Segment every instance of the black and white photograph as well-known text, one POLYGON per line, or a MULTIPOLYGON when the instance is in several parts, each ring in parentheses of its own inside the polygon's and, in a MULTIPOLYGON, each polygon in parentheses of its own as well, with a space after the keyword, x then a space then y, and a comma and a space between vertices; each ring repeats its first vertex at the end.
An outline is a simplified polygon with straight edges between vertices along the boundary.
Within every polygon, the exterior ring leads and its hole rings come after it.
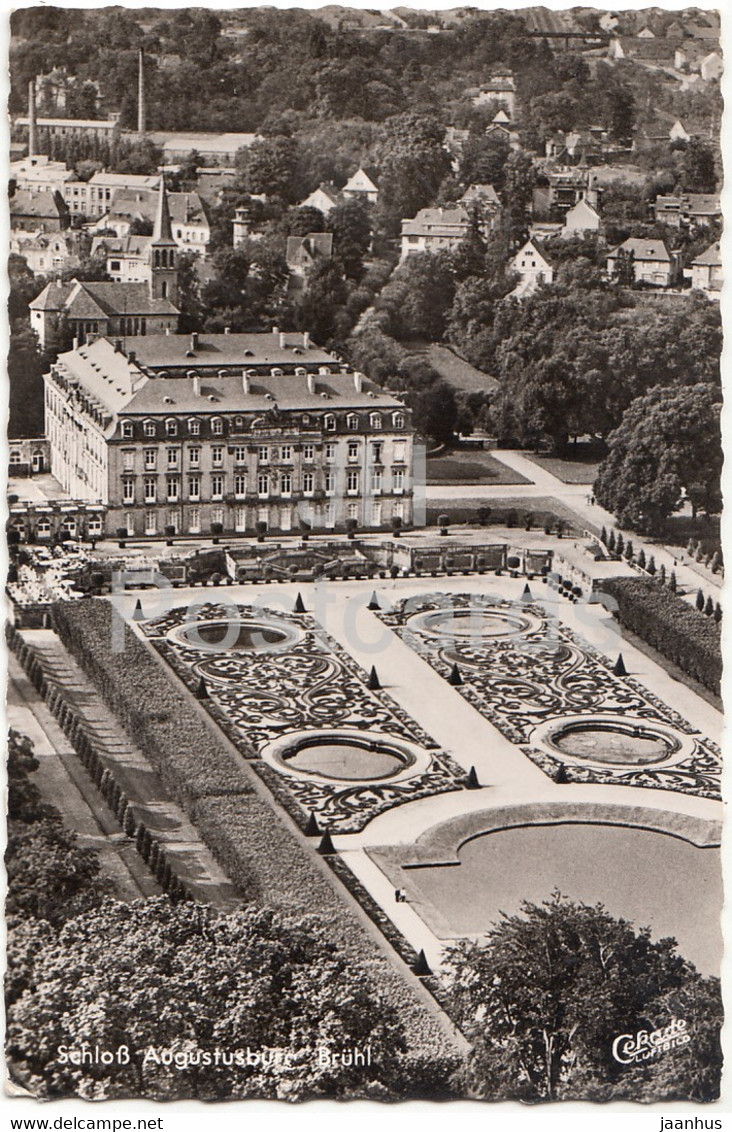
MULTIPOLYGON (((11 1118, 44 1116, 63 1100, 94 1121, 130 1101, 147 1102, 130 1127, 174 1129, 175 1102, 210 1102, 198 1119, 246 1119, 233 1102, 325 1102, 366 1101, 371 1120, 404 1119, 391 1102, 492 1102, 470 1110, 482 1129, 520 1107, 545 1118, 588 1101, 607 1119, 630 1101, 651 1128, 723 1128, 722 640, 724 632, 722 289, 723 35, 732 15, 710 7, 502 7, 487 0, 478 8, 267 7, 26 6, 6 10, 8 151, 6 624, 7 746, 5 1109, 11 1118)), ((441 1123, 457 1110, 428 1105, 441 1123)))

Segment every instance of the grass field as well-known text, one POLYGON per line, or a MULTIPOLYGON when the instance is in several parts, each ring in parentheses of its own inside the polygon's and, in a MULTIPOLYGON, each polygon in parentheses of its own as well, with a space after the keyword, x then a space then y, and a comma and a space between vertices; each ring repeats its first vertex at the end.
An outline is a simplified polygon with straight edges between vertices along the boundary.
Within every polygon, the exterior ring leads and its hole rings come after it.
POLYGON ((597 475, 599 464, 596 452, 591 456, 583 455, 576 459, 569 459, 540 455, 529 452, 523 452, 524 456, 558 478, 564 483, 571 484, 592 485, 597 475))
POLYGON ((420 341, 410 341, 403 344, 412 353, 423 355, 440 374, 442 378, 457 390, 468 393, 481 392, 490 392, 498 388, 498 380, 473 366, 465 360, 459 357, 449 348, 439 344, 420 341))
POLYGON ((478 449, 458 451, 451 451, 443 455, 427 458, 427 485, 449 485, 500 484, 507 485, 526 484, 532 482, 525 477, 494 458, 489 452, 478 449))
POLYGON ((509 497, 484 499, 470 498, 467 491, 465 497, 429 503, 427 509, 427 525, 436 525, 440 514, 448 514, 451 523, 476 525, 478 521, 478 512, 487 508, 490 510, 490 525, 507 525, 507 518, 510 512, 516 512, 518 521, 516 525, 523 528, 526 514, 532 514, 534 527, 543 527, 546 518, 555 523, 556 519, 564 519, 568 528, 578 533, 586 528, 599 534, 599 529, 579 517, 566 505, 552 497, 536 496, 516 498, 509 497))

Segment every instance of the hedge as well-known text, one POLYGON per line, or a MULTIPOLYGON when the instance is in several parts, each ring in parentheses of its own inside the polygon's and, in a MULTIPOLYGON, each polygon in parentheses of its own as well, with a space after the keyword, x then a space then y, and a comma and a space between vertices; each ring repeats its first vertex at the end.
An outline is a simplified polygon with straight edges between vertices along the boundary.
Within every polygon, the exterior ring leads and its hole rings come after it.
POLYGON ((722 661, 719 624, 699 612, 659 583, 648 579, 623 578, 602 579, 601 590, 614 598, 618 607, 615 615, 620 623, 713 693, 719 696, 722 671, 722 661))
POLYGON ((252 786, 244 771, 214 738, 208 727, 131 630, 118 621, 114 629, 123 647, 113 652, 113 619, 119 616, 105 600, 73 603, 60 603, 53 608, 54 624, 65 645, 92 679, 106 702, 137 745, 141 748, 175 800, 186 808, 195 798, 222 795, 239 795, 251 792, 252 786))
POLYGON ((174 678, 125 625, 123 652, 111 652, 112 618, 118 616, 106 600, 88 602, 66 603, 54 609, 57 632, 95 683, 109 706, 128 728, 176 799, 181 802, 205 842, 246 899, 295 915, 317 914, 328 923, 334 945, 348 953, 355 969, 366 970, 400 1011, 409 1050, 405 1060, 405 1073, 414 1081, 417 1095, 438 1095, 447 1089, 447 1078, 459 1067, 463 1055, 447 1029, 405 983, 355 914, 338 895, 304 847, 283 824, 275 809, 253 790, 245 764, 241 766, 214 742, 210 729, 174 685, 174 678))

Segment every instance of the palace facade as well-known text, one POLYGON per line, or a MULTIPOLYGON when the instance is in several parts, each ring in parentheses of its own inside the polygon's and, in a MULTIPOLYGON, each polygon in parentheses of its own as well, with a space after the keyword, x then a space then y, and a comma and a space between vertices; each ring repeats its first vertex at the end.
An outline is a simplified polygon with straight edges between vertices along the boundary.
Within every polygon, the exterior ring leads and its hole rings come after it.
POLYGON ((120 340, 102 338, 60 355, 45 378, 45 412, 51 471, 70 498, 106 506, 105 533, 113 536, 209 535, 354 529, 384 529, 413 523, 413 433, 409 411, 402 402, 309 342, 308 334, 283 334, 276 330, 266 334, 150 335, 120 340))

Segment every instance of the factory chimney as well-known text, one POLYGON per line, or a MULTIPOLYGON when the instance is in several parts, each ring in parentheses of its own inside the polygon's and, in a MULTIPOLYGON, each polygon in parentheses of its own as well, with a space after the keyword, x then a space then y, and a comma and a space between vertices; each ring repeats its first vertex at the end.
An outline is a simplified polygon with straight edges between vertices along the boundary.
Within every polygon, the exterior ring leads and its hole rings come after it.
POLYGON ((36 117, 35 94, 35 79, 30 79, 28 87, 28 157, 31 158, 36 154, 36 117))
POLYGON ((139 61, 138 86, 138 133, 143 136, 146 131, 146 117, 145 94, 144 71, 144 59, 143 50, 140 48, 138 57, 139 61))

